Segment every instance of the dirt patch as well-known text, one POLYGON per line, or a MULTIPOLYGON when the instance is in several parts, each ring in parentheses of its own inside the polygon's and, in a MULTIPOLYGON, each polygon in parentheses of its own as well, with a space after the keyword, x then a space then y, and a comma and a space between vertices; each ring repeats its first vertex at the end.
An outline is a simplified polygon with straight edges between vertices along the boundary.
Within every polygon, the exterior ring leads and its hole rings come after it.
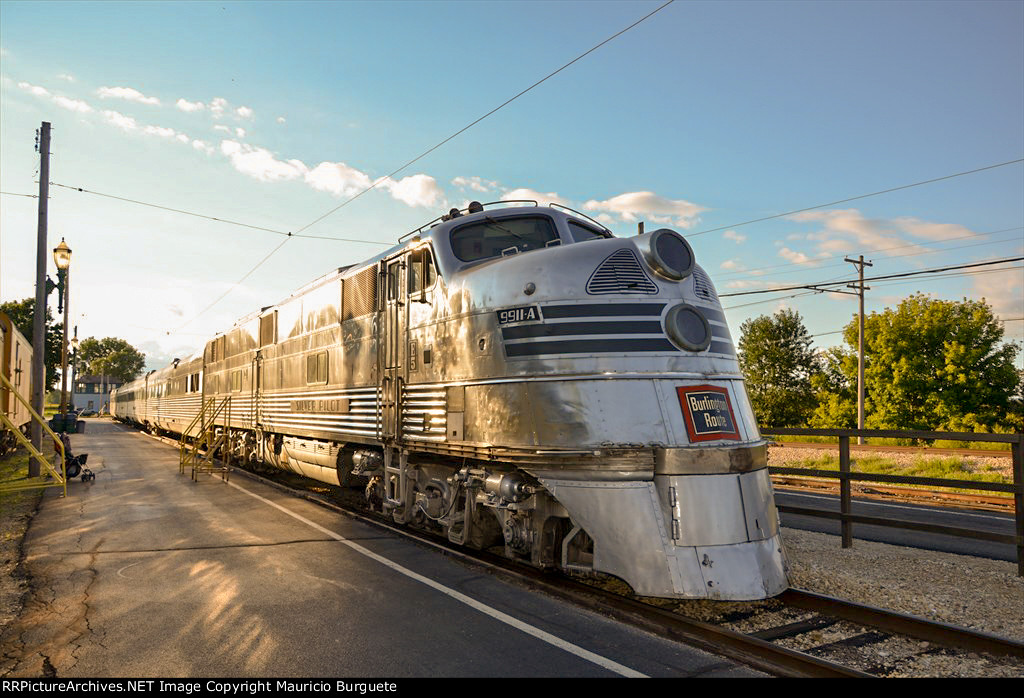
POLYGON ((0 494, 0 637, 22 611, 25 598, 28 589, 28 582, 22 567, 23 555, 22 543, 28 527, 37 510, 43 493, 41 489, 28 491, 0 494))

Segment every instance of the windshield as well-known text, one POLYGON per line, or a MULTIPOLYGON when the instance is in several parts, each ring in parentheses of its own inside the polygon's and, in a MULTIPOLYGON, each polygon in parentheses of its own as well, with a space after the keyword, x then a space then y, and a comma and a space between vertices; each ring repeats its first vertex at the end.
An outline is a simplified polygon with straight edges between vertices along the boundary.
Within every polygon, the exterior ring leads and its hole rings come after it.
POLYGON ((505 217, 497 219, 488 216, 485 220, 459 227, 452 231, 450 239, 453 251, 456 257, 465 262, 475 261, 545 247, 551 242, 559 239, 552 220, 544 216, 524 216, 522 217, 505 217))

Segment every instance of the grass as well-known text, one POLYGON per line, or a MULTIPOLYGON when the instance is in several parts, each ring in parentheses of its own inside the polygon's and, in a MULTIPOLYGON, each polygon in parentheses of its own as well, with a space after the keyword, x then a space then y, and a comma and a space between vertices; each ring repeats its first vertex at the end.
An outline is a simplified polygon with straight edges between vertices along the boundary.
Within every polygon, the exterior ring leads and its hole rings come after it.
MULTIPOLYGON (((851 456, 851 470, 858 473, 896 475, 991 483, 1013 483, 1012 476, 1007 476, 992 466, 987 465, 971 468, 967 466, 965 459, 958 457, 926 457, 915 455, 911 464, 901 464, 883 456, 851 456)), ((792 467, 839 471, 839 455, 826 454, 821 456, 804 458, 795 463, 787 464, 792 467)), ((929 486, 912 485, 899 485, 903 486, 933 489, 929 486)), ((949 488, 949 490, 961 492, 970 491, 960 488, 949 488)), ((991 495, 1003 496, 1003 493, 987 492, 991 495)))
POLYGON ((42 488, 10 491, 4 490, 4 485, 17 482, 28 477, 29 453, 23 448, 19 447, 14 453, 0 459, 0 516, 5 516, 12 512, 21 511, 25 506, 30 506, 38 499, 42 492, 42 488))
MULTIPOLYGON (((956 448, 963 449, 1003 451, 1009 451, 1011 445, 1007 443, 970 441, 936 440, 923 448, 950 449, 956 448)), ((807 443, 838 444, 838 437, 818 436, 772 435, 766 435, 764 437, 780 443, 807 443)), ((916 439, 873 437, 865 440, 867 444, 877 446, 922 446, 916 439)), ((851 437, 851 443, 855 443, 854 437, 851 437)))

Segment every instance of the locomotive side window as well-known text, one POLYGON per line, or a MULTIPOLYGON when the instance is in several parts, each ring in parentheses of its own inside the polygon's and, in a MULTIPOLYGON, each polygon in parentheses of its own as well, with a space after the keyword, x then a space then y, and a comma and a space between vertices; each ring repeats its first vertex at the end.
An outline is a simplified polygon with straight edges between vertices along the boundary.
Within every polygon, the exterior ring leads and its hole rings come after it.
POLYGON ((432 256, 429 247, 423 247, 408 254, 408 292, 410 297, 433 286, 436 275, 432 256))
POLYGON ((450 239, 454 255, 462 261, 471 262, 500 256, 511 253, 543 248, 550 242, 559 239, 552 220, 544 216, 525 216, 497 219, 488 217, 483 221, 459 227, 452 231, 450 239))
POLYGON ((328 353, 326 351, 315 354, 308 355, 306 361, 307 364, 306 371, 307 384, 320 383, 326 383, 328 378, 327 369, 327 359, 328 353))

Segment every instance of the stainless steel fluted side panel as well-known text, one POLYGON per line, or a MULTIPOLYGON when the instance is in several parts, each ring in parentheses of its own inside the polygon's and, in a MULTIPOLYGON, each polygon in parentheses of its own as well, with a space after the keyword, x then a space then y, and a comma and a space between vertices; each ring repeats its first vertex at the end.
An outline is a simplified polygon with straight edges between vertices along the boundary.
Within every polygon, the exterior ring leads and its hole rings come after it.
POLYGON ((312 390, 306 391, 263 392, 260 408, 261 426, 265 431, 290 433, 295 432, 328 433, 343 441, 346 435, 368 437, 374 437, 377 433, 377 423, 376 388, 312 390), (347 411, 310 411, 307 403, 319 401, 328 402, 333 400, 347 400, 347 411))

